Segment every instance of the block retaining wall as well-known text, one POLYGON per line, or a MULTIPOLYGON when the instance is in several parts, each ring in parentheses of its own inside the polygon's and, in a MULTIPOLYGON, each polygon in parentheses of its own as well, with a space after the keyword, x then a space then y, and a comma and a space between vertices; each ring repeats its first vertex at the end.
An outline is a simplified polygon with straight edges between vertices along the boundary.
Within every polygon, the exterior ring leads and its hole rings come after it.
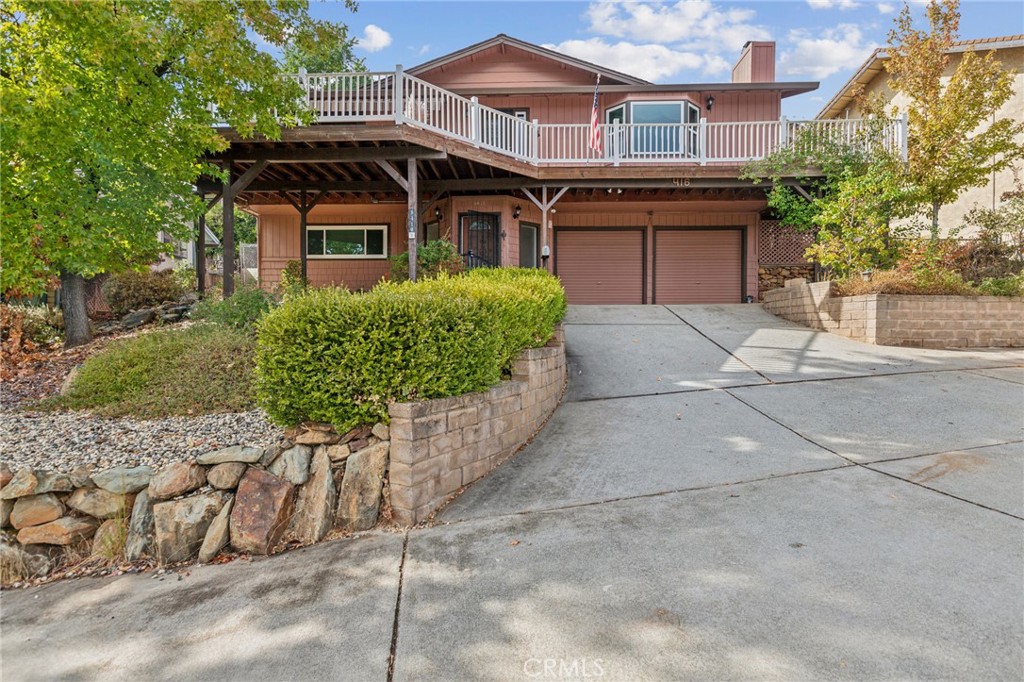
POLYGON ((544 423, 558 404, 567 378, 563 331, 559 327, 548 346, 524 351, 515 362, 511 379, 488 391, 435 400, 393 404, 390 409, 391 422, 390 499, 395 521, 406 526, 415 524, 443 505, 447 498, 464 486, 480 478, 514 454, 544 423))
POLYGON ((789 280, 784 287, 764 294, 763 306, 768 312, 803 325, 861 341, 881 345, 935 348, 1024 347, 1024 298, 984 296, 926 296, 877 294, 843 297, 834 297, 832 282, 808 283, 802 280, 789 280))

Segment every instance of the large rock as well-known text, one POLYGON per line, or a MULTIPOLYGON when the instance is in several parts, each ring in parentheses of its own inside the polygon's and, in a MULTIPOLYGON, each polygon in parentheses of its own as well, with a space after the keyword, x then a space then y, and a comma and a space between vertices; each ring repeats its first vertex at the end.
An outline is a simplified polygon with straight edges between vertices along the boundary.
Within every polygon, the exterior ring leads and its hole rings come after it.
POLYGON ((10 515, 17 500, 0 500, 0 528, 4 528, 9 525, 10 515))
POLYGON ((193 557, 198 551, 213 520, 222 509, 229 496, 221 492, 215 492, 190 497, 179 500, 155 503, 153 507, 154 521, 154 539, 157 558, 163 563, 186 561, 193 557))
POLYGON ((294 440, 295 444, 310 445, 314 445, 333 444, 339 442, 341 436, 333 431, 329 431, 316 429, 311 429, 297 435, 294 440))
POLYGON ((91 479, 94 472, 94 467, 89 464, 83 464, 75 467, 70 473, 69 477, 74 488, 87 487, 96 487, 95 482, 91 479))
POLYGON ((93 518, 63 517, 54 521, 41 525, 24 528, 18 532, 17 539, 22 545, 36 544, 59 545, 70 545, 78 541, 91 537, 100 523, 93 518))
POLYGON ((333 518, 337 495, 332 474, 330 457, 324 447, 318 447, 312 459, 310 479, 298 491, 295 513, 292 519, 290 532, 295 539, 305 544, 312 544, 322 539, 332 527, 333 518))
POLYGON ((377 423, 372 428, 371 433, 381 441, 385 441, 390 440, 390 433, 389 426, 382 423, 377 423))
POLYGON ((215 488, 224 490, 229 489, 234 489, 238 484, 248 465, 243 462, 228 462, 216 465, 207 471, 207 482, 215 488))
POLYGON ((108 559, 115 559, 120 555, 125 545, 127 529, 124 519, 108 519, 102 523, 96 532, 93 541, 91 555, 108 559))
POLYGON ((265 468, 269 467, 280 455, 284 451, 292 447, 291 443, 286 441, 286 444, 276 443, 265 448, 259 461, 259 465, 265 468))
POLYGON ((140 466, 135 468, 119 467, 105 470, 92 475, 92 479, 96 486, 109 492, 120 494, 128 494, 137 493, 148 486, 155 471, 150 466, 140 466))
POLYGON ((65 509, 63 504, 54 493, 44 493, 37 495, 18 498, 15 502, 10 517, 9 522, 14 528, 19 529, 26 527, 39 525, 53 521, 63 516, 65 509))
POLYGON ((294 486, 289 482, 257 468, 249 468, 239 483, 230 520, 230 540, 233 547, 240 551, 256 554, 266 554, 275 547, 288 527, 294 501, 294 486))
POLYGON ((228 500, 209 526, 198 554, 197 563, 208 563, 214 559, 223 547, 227 545, 229 541, 230 516, 233 505, 233 500, 228 500))
POLYGON ((133 502, 133 496, 115 494, 99 488, 78 488, 66 501, 67 505, 77 511, 99 519, 108 519, 116 517, 127 518, 133 502))
POLYGON ((46 576, 52 568, 53 562, 47 550, 53 547, 35 545, 23 547, 15 543, 4 540, 0 544, 0 563, 4 565, 5 578, 10 581, 46 576))
POLYGON ((161 469, 153 476, 149 483, 148 490, 150 498, 154 501, 169 499, 194 491, 206 484, 206 478, 205 469, 194 462, 175 462, 161 469))
POLYGON ((138 311, 126 314, 121 320, 121 325, 126 329, 132 329, 147 324, 155 319, 156 313, 155 309, 143 309, 138 311))
POLYGON ((303 485, 309 480, 309 470, 312 452, 311 448, 305 445, 296 445, 282 453, 270 466, 268 471, 276 476, 284 478, 294 485, 303 485))
POLYGON ((125 544, 125 558, 130 561, 136 561, 149 551, 153 541, 154 527, 153 506, 147 491, 143 490, 136 498, 132 510, 128 532, 125 544))
POLYGON ((324 449, 332 462, 337 463, 343 462, 345 460, 350 456, 351 450, 348 444, 333 444, 335 445, 319 446, 318 450, 324 449))
POLYGON ((70 479, 67 475, 44 471, 36 471, 26 468, 18 471, 0 492, 0 499, 11 499, 50 492, 66 492, 71 491, 73 487, 70 479))
POLYGON ((235 445, 230 447, 200 455, 196 460, 198 464, 205 465, 212 465, 230 462, 257 463, 263 455, 263 450, 259 448, 251 447, 240 445, 235 445))
POLYGON ((13 477, 13 472, 9 466, 5 463, 0 464, 0 490, 7 485, 13 477))
POLYGON ((347 459, 344 477, 339 495, 337 515, 335 524, 337 528, 348 531, 365 530, 375 526, 379 512, 384 472, 388 464, 389 442, 382 442, 355 453, 347 459))

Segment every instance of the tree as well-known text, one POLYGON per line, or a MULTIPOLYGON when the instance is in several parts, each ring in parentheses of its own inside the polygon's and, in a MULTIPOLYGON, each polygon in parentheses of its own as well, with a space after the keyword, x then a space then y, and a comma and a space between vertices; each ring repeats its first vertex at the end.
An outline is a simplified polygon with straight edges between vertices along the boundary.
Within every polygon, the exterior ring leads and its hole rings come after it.
POLYGON ((282 77, 279 63, 256 46, 256 38, 278 47, 290 43, 313 52, 318 44, 347 40, 345 27, 309 17, 307 0, 277 0, 125 3, 108 0, 78 3, 37 0, 4 0, 0 6, 0 79, 3 115, 0 125, 3 260, 0 269, 0 291, 32 294, 60 278, 67 345, 83 344, 90 336, 83 292, 84 277, 151 262, 164 247, 158 241, 159 231, 183 238, 202 207, 191 186, 203 174, 223 177, 223 173, 200 159, 229 145, 212 124, 222 120, 244 136, 259 134, 277 140, 282 127, 310 122, 312 115, 301 101, 299 85, 282 77))
POLYGON ((353 51, 356 42, 355 38, 349 38, 346 33, 344 37, 334 42, 314 45, 312 49, 307 49, 295 43, 289 43, 284 46, 282 64, 285 71, 291 73, 297 73, 301 69, 305 69, 309 73, 332 73, 365 70, 365 64, 363 59, 355 57, 353 51))
MULTIPOLYGON (((257 243, 257 221, 256 217, 236 207, 234 209, 234 216, 235 256, 239 254, 239 245, 245 243, 257 243)), ((206 217, 206 225, 215 236, 223 243, 223 210, 219 204, 211 208, 206 217)))
MULTIPOLYGON (((1024 146, 1014 140, 1024 132, 1024 125, 1005 118, 993 120, 999 110, 1012 96, 1013 77, 996 58, 993 50, 982 56, 969 49, 963 53, 960 62, 948 80, 945 75, 950 62, 950 49, 958 36, 959 0, 931 0, 927 7, 928 31, 916 30, 909 6, 905 5, 889 35, 885 67, 890 75, 889 86, 893 93, 907 97, 909 121, 907 172, 931 218, 931 233, 933 240, 939 236, 939 210, 968 188, 984 186, 994 172, 1005 169, 1018 159, 1024 158, 1024 146)), ((876 97, 862 100, 868 114, 895 115, 897 110, 876 97)))

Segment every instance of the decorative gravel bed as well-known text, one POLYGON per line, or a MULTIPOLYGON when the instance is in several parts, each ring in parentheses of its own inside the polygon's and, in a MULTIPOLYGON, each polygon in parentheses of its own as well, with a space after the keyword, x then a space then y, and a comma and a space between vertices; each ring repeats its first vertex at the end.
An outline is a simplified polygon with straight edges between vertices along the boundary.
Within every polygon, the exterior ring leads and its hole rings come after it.
POLYGON ((6 409, 0 423, 0 461, 14 470, 30 467, 68 473, 77 466, 89 464, 97 468, 148 465, 156 469, 166 464, 189 459, 209 451, 239 443, 259 447, 273 444, 281 438, 283 431, 270 423, 262 411, 142 420, 129 418, 99 418, 83 412, 19 412, 6 409))

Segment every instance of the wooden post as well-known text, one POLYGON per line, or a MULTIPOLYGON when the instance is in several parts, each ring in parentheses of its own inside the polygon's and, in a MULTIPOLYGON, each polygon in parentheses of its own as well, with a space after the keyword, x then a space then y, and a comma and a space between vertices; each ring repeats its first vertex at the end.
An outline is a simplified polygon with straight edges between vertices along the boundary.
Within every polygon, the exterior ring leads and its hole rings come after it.
POLYGON ((198 221, 198 231, 195 243, 195 266, 197 274, 197 292, 200 298, 205 294, 205 278, 206 266, 205 253, 206 243, 205 239, 206 227, 206 207, 204 198, 204 210, 200 215, 198 221))
POLYGON ((235 180, 232 164, 228 161, 228 180, 224 187, 223 198, 223 295, 225 299, 234 294, 234 282, 233 278, 234 272, 234 190, 232 186, 235 180))
POLYGON ((301 273, 302 281, 306 282, 308 278, 307 269, 307 233, 308 197, 307 192, 304 188, 300 193, 300 253, 301 273))
POLYGON ((409 263, 409 277, 411 281, 416 281, 417 251, 418 195, 417 160, 410 157, 407 161, 407 178, 408 188, 407 192, 408 222, 407 228, 409 263))

